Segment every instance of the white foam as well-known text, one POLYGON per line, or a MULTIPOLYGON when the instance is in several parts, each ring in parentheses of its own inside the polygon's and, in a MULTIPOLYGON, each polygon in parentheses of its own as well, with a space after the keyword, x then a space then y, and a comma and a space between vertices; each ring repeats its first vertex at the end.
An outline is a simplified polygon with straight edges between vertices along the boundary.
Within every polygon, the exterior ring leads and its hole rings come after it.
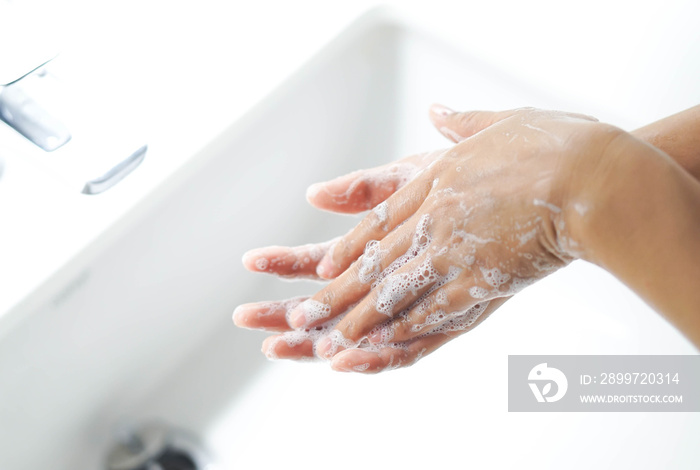
POLYGON ((376 302, 376 310, 390 317, 393 316, 395 306, 405 298, 409 292, 416 296, 420 290, 436 282, 440 276, 429 258, 424 261, 416 268, 408 272, 397 274, 393 274, 387 277, 381 286, 376 302))
POLYGON ((484 298, 488 295, 489 291, 484 288, 479 286, 474 286, 469 289, 469 293, 473 298, 480 299, 484 298))
POLYGON ((363 283, 367 283, 376 279, 379 275, 381 271, 381 263, 388 250, 382 250, 380 247, 380 242, 376 240, 370 240, 365 247, 364 253, 359 260, 360 265, 358 273, 358 279, 363 283))
POLYGON ((588 205, 581 203, 576 202, 573 206, 576 211, 579 215, 584 216, 589 210, 590 209, 588 205))
POLYGON ((452 233, 454 238, 455 237, 461 238, 463 242, 467 242, 473 245, 484 245, 490 243, 495 242, 495 239, 491 238, 483 238, 471 233, 469 233, 463 230, 454 229, 452 233))
MULTIPOLYGON (((388 219, 388 204, 386 200, 376 206, 373 210, 374 213, 377 217, 377 219, 380 224, 384 224, 388 219)), ((384 230, 387 230, 386 225, 384 225, 384 230)))
POLYGON ((429 232, 429 226, 431 221, 430 216, 426 214, 421 217, 418 223, 413 237, 412 244, 408 251, 396 259, 379 274, 372 286, 373 289, 387 277, 404 265, 424 252, 431 243, 432 238, 429 232))
POLYGON ((558 268, 558 266, 547 260, 541 259, 533 259, 532 264, 535 269, 541 272, 550 273, 556 271, 558 268))
POLYGON ((455 317, 445 322, 431 331, 425 334, 425 336, 435 334, 464 331, 476 322, 481 315, 486 309, 489 303, 488 301, 483 301, 464 311, 455 313, 455 317))
POLYGON ((447 314, 442 310, 436 310, 436 311, 428 315, 425 320, 424 325, 427 326, 436 324, 440 323, 446 318, 447 314))
MULTIPOLYGON (((323 338, 327 336, 347 312, 343 313, 345 314, 330 319, 321 325, 311 329, 303 329, 286 332, 276 337, 270 344, 266 352, 268 359, 274 360, 279 359, 274 350, 276 346, 279 342, 284 341, 288 347, 292 348, 301 344, 308 339, 312 344, 312 349, 315 353, 317 343, 323 338)), ((351 310, 352 307, 347 310, 351 310)))
POLYGON ((329 359, 341 350, 356 348, 360 343, 362 341, 353 341, 347 338, 338 330, 333 329, 327 336, 330 342, 330 347, 324 355, 324 359, 329 359))
POLYGON ((263 271, 267 269, 269 265, 269 260, 266 258, 258 258, 255 262, 255 266, 257 270, 263 271))
POLYGON ((305 319, 307 323, 312 323, 324 318, 327 318, 331 313, 331 306, 327 304, 317 301, 313 299, 308 299, 300 304, 299 308, 303 311, 305 319))
MULTIPOLYGON (((447 275, 441 276, 434 267, 432 260, 428 258, 409 272, 396 274, 396 270, 426 251, 433 241, 429 232, 430 216, 424 215, 417 224, 411 247, 380 273, 381 259, 384 254, 379 242, 375 240, 368 243, 361 261, 360 274, 362 283, 373 280, 373 289, 381 284, 375 309, 391 318, 397 305, 410 294, 421 297, 411 304, 425 311, 434 304, 441 307, 426 315, 423 325, 412 325, 413 331, 419 331, 427 326, 437 326, 432 330, 420 336, 464 330, 476 322, 489 303, 483 301, 469 309, 446 314, 444 307, 450 304, 446 292, 438 291, 430 300, 426 300, 436 289, 457 278, 462 270, 457 267, 450 267, 447 275)), ((395 330, 391 322, 375 327, 370 333, 374 338, 379 331, 379 341, 371 345, 365 336, 358 341, 347 339, 335 327, 355 306, 353 305, 341 314, 310 330, 299 330, 282 334, 268 348, 268 357, 274 358, 274 347, 278 341, 285 341, 290 348, 297 346, 308 340, 313 343, 314 352, 318 355, 317 344, 322 338, 328 338, 330 347, 324 358, 328 359, 340 350, 357 348, 368 351, 379 352, 386 348, 398 351, 409 351, 409 342, 392 342, 395 330)), ((289 312, 295 303, 303 308, 307 321, 313 322, 329 317, 331 308, 328 304, 301 297, 290 300, 289 312)), ((481 269, 485 278, 496 287, 508 281, 510 275, 501 273, 497 268, 489 270, 481 269)), ((391 354, 387 370, 403 365, 401 357, 391 354)), ((470 241, 484 243, 492 240, 469 236, 470 241)), ((410 310, 409 306, 397 314, 405 317, 410 310)), ((361 363, 355 370, 362 372, 368 367, 361 363)), ((513 286, 521 287, 521 280, 515 280, 513 286)), ((421 357, 420 353, 412 362, 421 357)))
POLYGON ((517 236, 519 240, 520 244, 520 246, 522 246, 526 243, 531 240, 535 237, 537 233, 537 229, 535 228, 525 233, 517 236))
POLYGON ((483 267, 479 267, 484 277, 485 282, 495 288, 497 288, 508 281, 510 279, 510 275, 507 273, 503 273, 497 268, 487 269, 483 267))
POLYGON ((277 360, 279 358, 275 350, 278 344, 283 341, 291 348, 295 347, 310 339, 309 335, 302 331, 289 331, 291 332, 286 332, 276 337, 269 345, 265 353, 267 358, 271 360, 277 360))
POLYGON ((559 213, 561 212, 561 208, 557 207, 556 205, 552 204, 540 199, 533 199, 533 203, 535 206, 539 206, 544 207, 555 213, 559 213))
POLYGON ((390 342, 386 343, 368 344, 360 349, 372 352, 379 352, 383 349, 388 348, 396 350, 408 351, 409 347, 407 342, 390 342))

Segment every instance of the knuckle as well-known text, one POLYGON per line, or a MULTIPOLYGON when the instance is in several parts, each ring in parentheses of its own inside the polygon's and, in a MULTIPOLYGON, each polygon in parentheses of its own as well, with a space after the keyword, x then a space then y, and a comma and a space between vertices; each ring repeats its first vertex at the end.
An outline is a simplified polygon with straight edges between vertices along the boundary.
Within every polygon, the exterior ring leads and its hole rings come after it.
POLYGON ((331 288, 330 287, 323 290, 323 291, 319 293, 319 298, 320 296, 319 302, 320 302, 327 305, 332 305, 335 300, 336 296, 335 291, 331 288))
POLYGON ((434 269, 442 276, 446 276, 450 269, 454 264, 453 255, 447 246, 439 249, 431 256, 434 269))
POLYGON ((407 317, 406 321, 392 322, 391 326, 393 334, 390 338, 396 341, 402 341, 408 339, 412 334, 416 334, 412 330, 414 325, 415 325, 414 321, 410 320, 410 317, 407 317))
POLYGON ((350 252, 353 244, 353 240, 349 236, 345 236, 340 239, 333 248, 332 253, 332 259, 336 264, 340 264, 340 262, 350 256, 350 252))
POLYGON ((362 223, 365 233, 370 234, 380 231, 382 226, 386 223, 386 219, 382 217, 382 214, 378 214, 376 210, 372 210, 363 220, 362 223))
POLYGON ((461 128, 469 128, 476 124, 477 116, 477 112, 463 112, 455 114, 455 118, 456 122, 461 128))
POLYGON ((362 327, 363 325, 351 318, 346 318, 337 326, 337 330, 342 334, 345 339, 355 342, 359 341, 366 333, 362 327))

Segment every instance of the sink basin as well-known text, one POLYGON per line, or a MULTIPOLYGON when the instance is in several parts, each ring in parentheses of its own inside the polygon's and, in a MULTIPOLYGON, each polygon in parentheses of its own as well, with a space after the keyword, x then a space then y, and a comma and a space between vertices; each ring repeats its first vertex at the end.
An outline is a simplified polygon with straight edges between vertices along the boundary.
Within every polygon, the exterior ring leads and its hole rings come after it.
POLYGON ((229 317, 239 303, 313 293, 320 285, 307 282, 289 283, 245 272, 239 260, 246 249, 267 244, 300 244, 332 238, 357 223, 357 219, 317 212, 306 205, 304 195, 307 185, 362 167, 371 167, 405 155, 448 145, 426 120, 429 103, 440 102, 458 109, 500 109, 524 106, 573 109, 626 125, 633 122, 602 106, 547 94, 464 54, 459 49, 391 13, 381 9, 363 16, 281 87, 193 157, 181 169, 104 235, 102 242, 80 254, 26 303, 16 324, 0 338, 0 469, 100 468, 118 429, 158 419, 196 434, 221 468, 276 468, 282 466, 377 468, 400 465, 454 468, 697 468, 700 415, 689 413, 507 413, 507 355, 512 354, 695 354, 695 350, 683 337, 610 275, 591 265, 578 261, 521 293, 478 328, 407 369, 373 376, 334 373, 325 364, 269 363, 259 351, 262 334, 234 328, 229 317))

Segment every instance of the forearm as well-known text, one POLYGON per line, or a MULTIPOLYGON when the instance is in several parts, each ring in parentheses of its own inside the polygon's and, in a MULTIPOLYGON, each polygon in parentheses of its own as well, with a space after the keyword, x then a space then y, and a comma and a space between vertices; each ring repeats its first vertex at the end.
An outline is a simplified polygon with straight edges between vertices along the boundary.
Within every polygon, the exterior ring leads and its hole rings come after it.
POLYGON ((655 146, 669 155, 682 167, 696 179, 700 181, 700 105, 699 105, 643 127, 632 132, 634 136, 655 146))
POLYGON ((580 230, 585 251, 583 257, 613 273, 681 330, 696 346, 700 346, 700 183, 664 154, 629 135, 623 135, 611 145, 606 167, 596 175, 595 184, 589 196, 594 202, 588 214, 574 221, 580 230))

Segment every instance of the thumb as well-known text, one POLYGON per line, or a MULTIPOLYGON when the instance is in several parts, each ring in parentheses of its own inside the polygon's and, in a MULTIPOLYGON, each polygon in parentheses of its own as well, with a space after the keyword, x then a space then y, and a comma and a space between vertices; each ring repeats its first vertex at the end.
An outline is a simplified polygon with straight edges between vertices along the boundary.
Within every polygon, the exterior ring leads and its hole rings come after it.
POLYGON ((487 111, 480 111, 458 112, 439 104, 434 104, 430 107, 429 116, 434 126, 446 137, 456 143, 460 142, 468 138, 486 128, 514 114, 519 110, 513 110, 497 112, 487 111))

